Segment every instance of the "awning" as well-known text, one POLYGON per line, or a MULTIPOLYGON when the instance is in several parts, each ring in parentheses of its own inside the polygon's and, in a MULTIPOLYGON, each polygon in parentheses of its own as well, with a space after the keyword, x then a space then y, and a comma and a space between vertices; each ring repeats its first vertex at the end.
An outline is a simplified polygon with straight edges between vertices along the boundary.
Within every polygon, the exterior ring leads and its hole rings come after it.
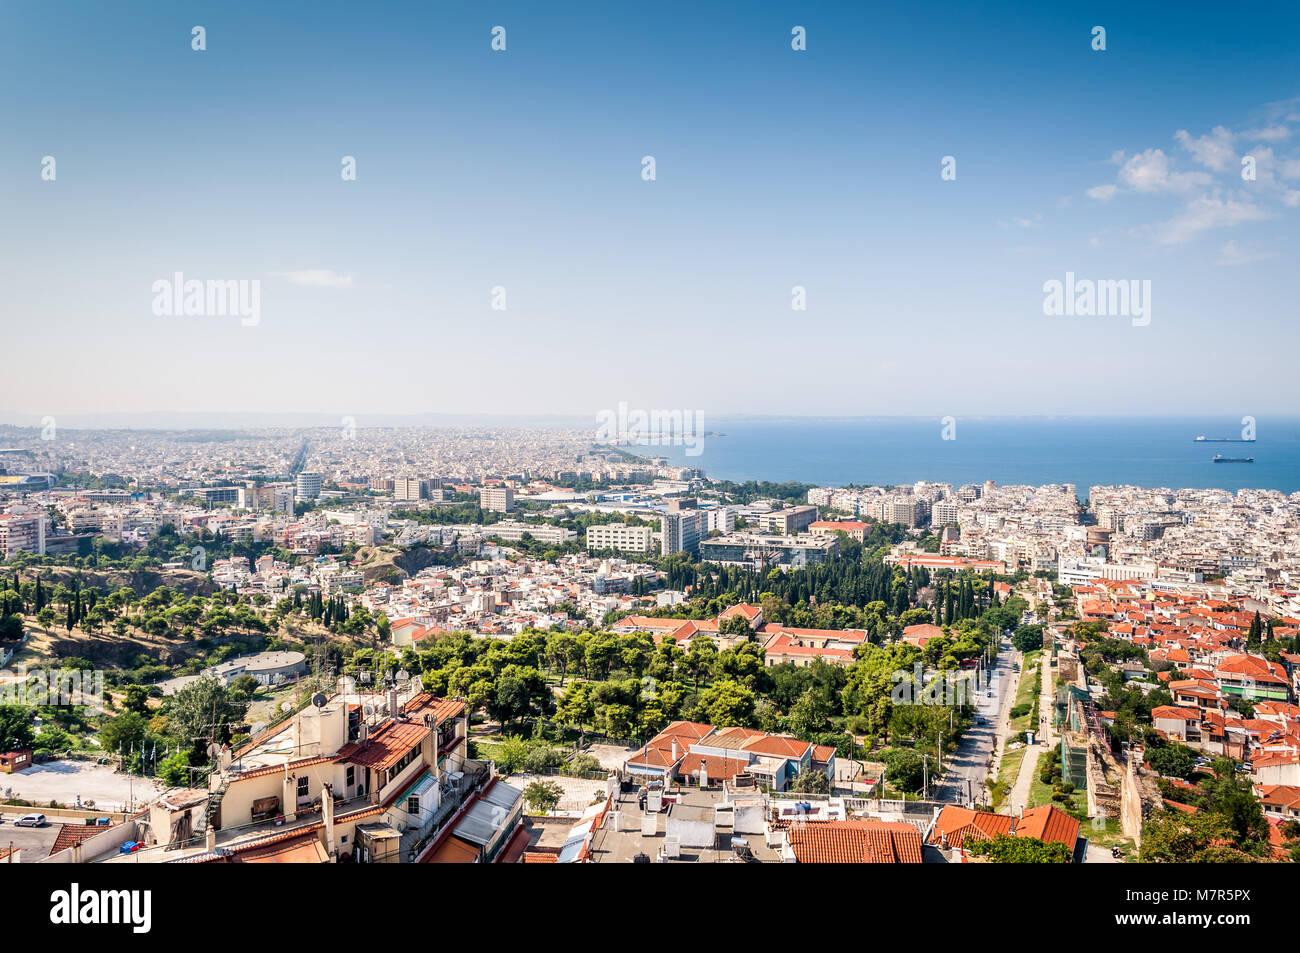
POLYGON ((429 771, 425 771, 415 783, 407 792, 407 797, 421 797, 430 791, 436 784, 437 778, 429 771))

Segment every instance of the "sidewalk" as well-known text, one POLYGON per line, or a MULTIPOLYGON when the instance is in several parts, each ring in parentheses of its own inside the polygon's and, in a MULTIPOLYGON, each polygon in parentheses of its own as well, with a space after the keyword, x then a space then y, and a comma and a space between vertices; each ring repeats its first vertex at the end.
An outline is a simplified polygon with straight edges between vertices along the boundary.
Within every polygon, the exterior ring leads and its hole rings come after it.
POLYGON ((1041 720, 1036 738, 1037 743, 1027 751, 1015 783, 1009 795, 1009 806, 1013 812, 1027 808, 1032 784, 1038 765, 1039 756, 1054 743, 1055 733, 1051 723, 1054 697, 1053 674, 1048 656, 1044 653, 1038 661, 1042 675, 1039 706, 1041 720))

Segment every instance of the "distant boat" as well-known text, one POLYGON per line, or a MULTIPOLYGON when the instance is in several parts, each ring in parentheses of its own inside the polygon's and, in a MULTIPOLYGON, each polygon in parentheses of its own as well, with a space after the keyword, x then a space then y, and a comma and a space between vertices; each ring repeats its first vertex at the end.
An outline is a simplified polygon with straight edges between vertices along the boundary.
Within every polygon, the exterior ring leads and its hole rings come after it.
POLYGON ((1239 438, 1223 437, 1209 438, 1203 435, 1200 435, 1195 438, 1195 442, 1255 442, 1255 438, 1239 438))
POLYGON ((1235 458, 1233 457, 1225 457, 1220 454, 1216 454, 1213 459, 1213 462, 1218 463, 1254 463, 1254 457, 1235 458))

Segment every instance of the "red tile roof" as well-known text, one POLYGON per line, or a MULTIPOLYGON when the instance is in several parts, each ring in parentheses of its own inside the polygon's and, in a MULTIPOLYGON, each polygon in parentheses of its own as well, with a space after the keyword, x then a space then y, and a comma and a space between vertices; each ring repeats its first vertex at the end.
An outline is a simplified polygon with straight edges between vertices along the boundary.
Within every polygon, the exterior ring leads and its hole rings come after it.
POLYGON ((97 834, 119 825, 99 826, 93 826, 75 825, 66 823, 61 826, 51 847, 49 852, 51 856, 82 842, 97 834))
POLYGON ((351 743, 339 751, 336 760, 383 770, 399 761, 414 747, 422 743, 425 738, 431 734, 432 729, 420 721, 397 722, 391 721, 381 726, 368 740, 351 743))
POLYGON ((1047 842, 1058 842, 1073 850, 1079 834, 1080 823, 1053 805, 1044 805, 1023 812, 1015 826, 1015 834, 1019 836, 1028 836, 1047 842))
POLYGON ((789 831, 790 845, 799 863, 922 863, 922 841, 920 831, 911 824, 862 820, 858 821, 811 821, 796 823, 789 831))

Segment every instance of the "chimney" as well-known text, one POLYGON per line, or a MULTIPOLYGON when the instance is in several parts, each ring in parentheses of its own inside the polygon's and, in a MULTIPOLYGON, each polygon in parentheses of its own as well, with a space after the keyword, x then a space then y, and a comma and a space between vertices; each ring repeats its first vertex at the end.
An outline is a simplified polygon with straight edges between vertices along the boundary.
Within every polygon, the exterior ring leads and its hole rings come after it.
POLYGON ((388 706, 390 717, 397 718, 400 713, 397 700, 397 691, 395 683, 389 685, 388 692, 388 706))
POLYGON ((333 797, 332 784, 325 783, 322 792, 321 810, 326 842, 326 850, 332 863, 334 862, 336 853, 333 797))
POLYGON ((211 851, 215 850, 217 845, 217 831, 215 827, 209 825, 206 830, 205 845, 206 850, 211 851))
POLYGON ((679 743, 675 737, 672 741, 671 751, 672 755, 672 759, 675 763, 680 757, 680 750, 679 743))
POLYGON ((297 787, 295 778, 290 775, 286 763, 282 793, 282 813, 286 823, 292 823, 296 818, 297 796, 297 787))

